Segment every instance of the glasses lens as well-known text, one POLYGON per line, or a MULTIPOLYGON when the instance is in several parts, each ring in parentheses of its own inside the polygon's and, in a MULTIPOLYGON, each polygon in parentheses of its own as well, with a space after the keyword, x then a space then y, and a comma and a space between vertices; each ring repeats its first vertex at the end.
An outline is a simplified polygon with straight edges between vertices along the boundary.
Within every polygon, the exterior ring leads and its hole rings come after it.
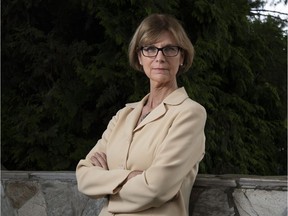
POLYGON ((145 47, 142 47, 142 52, 144 56, 149 57, 155 57, 158 53, 158 51, 162 51, 163 55, 169 57, 173 57, 177 55, 179 51, 179 47, 175 46, 167 46, 162 48, 158 48, 154 46, 149 46, 145 47))
POLYGON ((150 46, 148 47, 143 47, 142 50, 144 56, 152 57, 157 55, 157 53, 158 49, 156 47, 150 46))
POLYGON ((170 57, 176 56, 178 54, 179 48, 175 46, 167 46, 169 47, 164 47, 163 50, 164 55, 170 57))

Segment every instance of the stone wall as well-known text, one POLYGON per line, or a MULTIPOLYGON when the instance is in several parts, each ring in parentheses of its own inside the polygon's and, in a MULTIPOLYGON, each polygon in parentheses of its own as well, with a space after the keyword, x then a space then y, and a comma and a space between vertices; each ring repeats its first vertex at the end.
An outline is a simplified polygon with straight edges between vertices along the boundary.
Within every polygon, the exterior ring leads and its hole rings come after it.
MULTIPOLYGON (((199 174, 197 178, 191 195, 190 204, 190 216, 265 216, 287 216, 287 176, 268 177, 252 176, 230 175, 223 175, 219 176, 211 175, 203 175, 199 174)), ((78 192, 75 176, 75 172, 29 172, 1 171, 1 216, 98 216, 105 199, 93 200, 86 197, 78 192)))

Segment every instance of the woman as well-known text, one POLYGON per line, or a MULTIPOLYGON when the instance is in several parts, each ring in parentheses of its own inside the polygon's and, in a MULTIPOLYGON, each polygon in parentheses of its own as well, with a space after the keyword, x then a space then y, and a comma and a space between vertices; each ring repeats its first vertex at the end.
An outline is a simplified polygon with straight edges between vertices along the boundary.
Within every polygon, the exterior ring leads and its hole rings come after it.
POLYGON ((102 137, 86 157, 79 162, 76 171, 79 191, 93 198, 108 197, 108 201, 101 211, 100 216, 113 215, 130 216, 137 215, 188 216, 189 202, 190 193, 198 171, 198 166, 204 155, 205 149, 205 140, 204 129, 206 118, 206 111, 202 106, 189 98, 184 88, 178 88, 176 77, 179 73, 187 71, 192 64, 194 53, 193 47, 184 30, 177 20, 169 15, 153 14, 144 19, 136 31, 130 43, 129 50, 129 58, 131 66, 136 69, 144 72, 150 81, 150 92, 140 102, 128 104, 113 117, 102 137))

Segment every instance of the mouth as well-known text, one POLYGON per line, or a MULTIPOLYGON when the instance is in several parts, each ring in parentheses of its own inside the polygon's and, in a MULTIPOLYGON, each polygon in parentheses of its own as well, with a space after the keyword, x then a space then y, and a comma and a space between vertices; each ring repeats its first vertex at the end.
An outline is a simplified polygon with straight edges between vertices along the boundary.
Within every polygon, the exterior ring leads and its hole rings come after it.
POLYGON ((165 68, 152 68, 155 70, 159 70, 163 71, 164 70, 168 70, 165 68))

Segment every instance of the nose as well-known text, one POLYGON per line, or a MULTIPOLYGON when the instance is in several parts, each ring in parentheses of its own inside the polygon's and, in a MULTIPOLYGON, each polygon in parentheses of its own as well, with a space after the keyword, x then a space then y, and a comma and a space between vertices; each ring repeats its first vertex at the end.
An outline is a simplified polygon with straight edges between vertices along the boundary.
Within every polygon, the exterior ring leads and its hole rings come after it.
POLYGON ((155 58, 156 61, 159 62, 164 62, 165 61, 165 57, 162 50, 159 50, 155 58))

